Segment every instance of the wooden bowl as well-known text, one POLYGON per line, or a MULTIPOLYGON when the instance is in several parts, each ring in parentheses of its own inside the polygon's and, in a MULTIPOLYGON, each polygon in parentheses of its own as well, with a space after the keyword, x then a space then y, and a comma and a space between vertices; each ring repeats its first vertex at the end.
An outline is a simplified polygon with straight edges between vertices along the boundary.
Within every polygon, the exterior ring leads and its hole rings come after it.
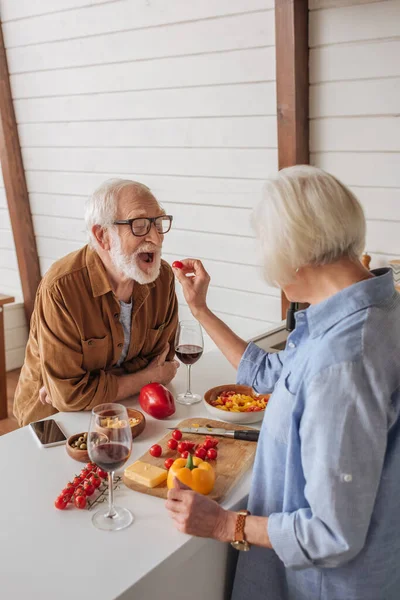
POLYGON ((234 391, 239 394, 243 394, 257 398, 259 395, 249 386, 234 384, 227 384, 214 387, 207 391, 204 395, 204 401, 207 411, 216 419, 227 422, 245 424, 255 423, 262 420, 265 414, 265 410, 254 412, 232 412, 219 409, 211 405, 211 402, 215 400, 223 391, 234 391))
POLYGON ((127 408, 128 418, 134 418, 140 421, 136 424, 131 426, 132 438, 133 439, 139 436, 144 430, 146 425, 146 421, 145 417, 143 413, 135 409, 127 408))
MULTIPOLYGON (((139 411, 135 409, 127 408, 128 418, 132 418, 140 420, 135 424, 130 427, 132 435, 132 439, 138 437, 143 431, 146 425, 145 415, 139 411)), ((97 426, 97 431, 104 434, 108 437, 111 432, 115 429, 104 426, 97 426)))
POLYGON ((73 435, 68 438, 66 445, 66 450, 69 456, 75 460, 85 463, 89 462, 89 455, 87 450, 82 450, 72 447, 72 443, 75 441, 86 432, 81 432, 83 433, 78 433, 73 435))

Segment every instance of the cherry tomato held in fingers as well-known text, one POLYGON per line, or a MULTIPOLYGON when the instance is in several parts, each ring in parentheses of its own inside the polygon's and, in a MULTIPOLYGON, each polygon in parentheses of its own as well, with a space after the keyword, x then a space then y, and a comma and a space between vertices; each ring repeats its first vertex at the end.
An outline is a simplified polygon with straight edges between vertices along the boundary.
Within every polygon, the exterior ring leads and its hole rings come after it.
POLYGON ((206 458, 207 454, 207 450, 203 448, 198 448, 195 452, 195 456, 199 458, 204 461, 206 458))
POLYGON ((64 510, 67 506, 69 501, 68 501, 64 495, 61 495, 57 497, 54 504, 56 508, 60 510, 64 510))
POLYGON ((178 445, 178 443, 175 439, 171 438, 168 442, 167 444, 170 449, 172 450, 176 450, 178 445))
POLYGON ((177 260, 172 263, 172 267, 178 269, 182 269, 184 265, 183 264, 182 262, 177 260))
POLYGON ((187 442, 180 442, 177 447, 177 449, 180 454, 188 450, 188 447, 187 442))
POLYGON ((178 441, 180 441, 182 437, 182 432, 179 430, 177 429, 172 432, 172 438, 173 438, 178 441))
POLYGON ((213 448, 209 448, 207 452, 207 458, 210 460, 214 460, 216 459, 218 455, 217 451, 213 448))
POLYGON ((160 457, 162 454, 162 449, 160 445, 156 444, 152 446, 149 451, 152 457, 160 457))
POLYGON ((80 509, 84 509, 86 506, 86 497, 81 495, 77 496, 76 497, 74 503, 77 508, 80 509))
POLYGON ((172 465, 173 464, 175 459, 173 458, 169 458, 165 460, 164 465, 167 470, 169 470, 172 465))

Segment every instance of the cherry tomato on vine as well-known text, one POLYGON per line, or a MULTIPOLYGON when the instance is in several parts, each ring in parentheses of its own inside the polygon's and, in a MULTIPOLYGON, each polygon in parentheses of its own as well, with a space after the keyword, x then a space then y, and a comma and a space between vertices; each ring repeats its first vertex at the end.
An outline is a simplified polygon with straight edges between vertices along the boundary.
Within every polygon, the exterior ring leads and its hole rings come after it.
POLYGON ((182 432, 178 429, 177 429, 173 431, 171 435, 175 440, 180 441, 182 437, 182 432))
POLYGON ((66 497, 62 495, 61 495, 57 497, 54 504, 56 508, 60 510, 64 510, 67 506, 68 504, 68 500, 66 500, 66 497))
POLYGON ((91 496, 94 492, 95 491, 95 487, 88 481, 85 481, 84 486, 84 490, 87 496, 91 496))
POLYGON ((101 479, 105 479, 107 476, 107 472, 101 469, 102 468, 97 468, 97 474, 101 479))
POLYGON ((90 482, 94 487, 96 490, 101 484, 101 480, 99 476, 97 475, 92 475, 89 480, 90 482))
POLYGON ((86 506, 86 497, 81 495, 77 495, 79 496, 76 496, 74 502, 75 506, 79 509, 84 509, 86 506))
POLYGON ((160 457, 162 454, 162 449, 160 445, 156 444, 152 446, 149 451, 152 457, 160 457))

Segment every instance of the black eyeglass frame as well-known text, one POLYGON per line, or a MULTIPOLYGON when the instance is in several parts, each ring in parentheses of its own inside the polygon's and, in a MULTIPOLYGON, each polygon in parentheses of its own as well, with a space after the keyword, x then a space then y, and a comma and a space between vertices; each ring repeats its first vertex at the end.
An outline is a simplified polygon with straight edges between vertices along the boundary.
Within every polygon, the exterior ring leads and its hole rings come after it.
POLYGON ((115 225, 123 225, 125 224, 130 225, 131 229, 133 235, 137 237, 143 237, 148 234, 151 228, 152 224, 154 224, 158 233, 164 235, 170 231, 172 225, 173 217, 172 215, 161 215, 157 217, 139 217, 131 219, 123 220, 117 220, 112 223, 115 225), (148 227, 145 233, 139 235, 139 234, 134 233, 132 225, 134 224, 132 223, 139 220, 146 220, 148 223, 148 227), (160 219, 164 219, 169 219, 169 228, 164 232, 160 232, 157 227, 157 223, 156 222, 160 219))

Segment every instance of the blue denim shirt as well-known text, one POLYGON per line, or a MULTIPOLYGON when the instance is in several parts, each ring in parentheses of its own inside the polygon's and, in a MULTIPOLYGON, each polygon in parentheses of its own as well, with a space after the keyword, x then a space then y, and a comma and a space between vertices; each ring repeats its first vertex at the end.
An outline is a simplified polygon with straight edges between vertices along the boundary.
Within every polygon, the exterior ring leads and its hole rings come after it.
POLYGON ((252 514, 269 517, 268 532, 273 550, 254 547, 240 556, 233 594, 234 600, 400 600, 400 297, 394 289, 391 270, 381 269, 374 272, 376 277, 355 284, 296 315, 296 329, 290 334, 285 351, 270 355, 250 342, 241 360, 237 382, 253 386, 259 392, 273 391, 264 417, 255 461, 249 507, 252 514))

